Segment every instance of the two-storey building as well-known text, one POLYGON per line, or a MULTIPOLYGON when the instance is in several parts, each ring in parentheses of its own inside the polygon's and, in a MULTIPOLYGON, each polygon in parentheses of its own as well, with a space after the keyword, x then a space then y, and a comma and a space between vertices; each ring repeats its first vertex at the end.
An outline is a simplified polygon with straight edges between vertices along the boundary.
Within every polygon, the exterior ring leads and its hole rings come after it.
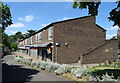
MULTIPOLYGON (((87 16, 83 17, 72 19, 56 22, 50 24, 38 31, 34 34, 27 38, 21 41, 20 40, 19 47, 22 53, 25 53, 35 58, 42 58, 42 60, 49 59, 54 62, 63 63, 72 63, 76 62, 81 61, 85 64, 83 56, 84 57, 85 55, 85 61, 88 59, 87 64, 88 62, 89 64, 89 59, 92 60, 90 56, 95 57, 96 57, 97 54, 96 53, 89 56, 89 58, 87 59, 87 55, 86 57, 85 54, 88 50, 89 51, 94 48, 99 47, 97 46, 104 42, 105 42, 106 38, 106 30, 95 23, 96 21, 95 17, 93 16, 87 16), (83 55, 84 53, 84 56, 83 55)), ((96 60, 91 62, 91 63, 104 62, 108 59, 104 59, 106 60, 101 61, 103 60, 98 61, 96 60)), ((111 45, 115 47, 116 50, 116 44, 111 45)), ((112 56, 111 54, 110 56, 106 56, 108 57, 112 56)), ((115 53, 116 53, 116 51, 112 52, 115 53)))

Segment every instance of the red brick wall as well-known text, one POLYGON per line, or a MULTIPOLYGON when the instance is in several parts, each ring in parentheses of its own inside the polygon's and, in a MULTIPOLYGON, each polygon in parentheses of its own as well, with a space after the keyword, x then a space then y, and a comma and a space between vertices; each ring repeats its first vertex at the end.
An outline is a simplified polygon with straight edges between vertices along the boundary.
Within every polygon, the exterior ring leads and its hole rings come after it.
MULTIPOLYGON (((79 60, 80 55, 91 48, 95 47, 97 45, 105 40, 105 36, 106 32, 102 29, 97 26, 96 27, 95 21, 95 17, 94 17, 90 16, 92 17, 88 17, 80 19, 79 19, 63 22, 56 24, 54 24, 54 34, 53 38, 54 38, 53 42, 55 43, 58 42, 60 43, 60 47, 57 48, 57 62, 62 63, 69 63, 78 62, 79 60), (68 47, 65 46, 65 43, 68 43, 68 47)), ((54 43, 53 56, 54 54, 54 61, 56 61, 56 47, 54 43)))
POLYGON ((85 64, 98 63, 103 63, 107 61, 111 61, 112 63, 112 61, 117 59, 118 49, 118 43, 117 39, 111 39, 111 40, 101 46, 96 49, 85 55, 83 55, 82 63, 85 64), (108 52, 104 51, 107 50, 106 49, 110 51, 108 52))

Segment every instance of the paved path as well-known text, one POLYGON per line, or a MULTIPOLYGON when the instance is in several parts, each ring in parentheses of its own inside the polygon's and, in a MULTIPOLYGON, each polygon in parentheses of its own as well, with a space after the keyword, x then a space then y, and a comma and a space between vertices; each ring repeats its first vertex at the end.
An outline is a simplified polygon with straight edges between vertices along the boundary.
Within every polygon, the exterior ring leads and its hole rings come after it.
POLYGON ((12 55, 8 55, 4 57, 4 63, 2 65, 2 71, 3 75, 2 73, 3 77, 2 75, 3 81, 24 81, 22 82, 29 81, 70 81, 64 78, 50 73, 45 71, 39 71, 35 69, 31 68, 30 67, 19 63, 15 61, 13 56, 12 55))

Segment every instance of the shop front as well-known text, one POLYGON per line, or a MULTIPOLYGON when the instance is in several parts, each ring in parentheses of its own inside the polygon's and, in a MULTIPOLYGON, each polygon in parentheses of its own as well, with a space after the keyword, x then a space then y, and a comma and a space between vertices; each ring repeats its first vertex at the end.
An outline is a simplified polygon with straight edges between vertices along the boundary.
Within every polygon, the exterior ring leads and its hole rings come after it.
POLYGON ((38 49, 37 47, 30 47, 30 56, 34 58, 37 58, 38 53, 37 55, 38 49))
POLYGON ((26 54, 26 50, 24 46, 19 46, 19 51, 22 53, 26 54))
POLYGON ((42 44, 38 46, 38 58, 40 58, 45 61, 48 59, 52 61, 52 47, 51 49, 52 44, 50 43, 44 43, 46 44, 42 44))
POLYGON ((34 58, 39 59, 46 61, 48 58, 51 62, 52 60, 52 46, 51 48, 52 44, 53 43, 45 43, 43 44, 29 45, 29 48, 27 45, 26 49, 26 53, 30 56, 34 58))

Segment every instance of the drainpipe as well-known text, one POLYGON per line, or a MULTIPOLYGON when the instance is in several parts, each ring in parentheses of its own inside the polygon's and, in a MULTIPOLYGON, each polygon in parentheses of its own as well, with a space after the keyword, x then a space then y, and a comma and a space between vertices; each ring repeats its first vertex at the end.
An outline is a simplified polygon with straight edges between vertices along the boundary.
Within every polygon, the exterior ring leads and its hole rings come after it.
POLYGON ((60 47, 60 43, 55 43, 56 47, 56 61, 57 63, 58 51, 58 47, 60 47))
POLYGON ((57 45, 56 48, 56 63, 57 61, 57 54, 58 56, 57 51, 57 45))

